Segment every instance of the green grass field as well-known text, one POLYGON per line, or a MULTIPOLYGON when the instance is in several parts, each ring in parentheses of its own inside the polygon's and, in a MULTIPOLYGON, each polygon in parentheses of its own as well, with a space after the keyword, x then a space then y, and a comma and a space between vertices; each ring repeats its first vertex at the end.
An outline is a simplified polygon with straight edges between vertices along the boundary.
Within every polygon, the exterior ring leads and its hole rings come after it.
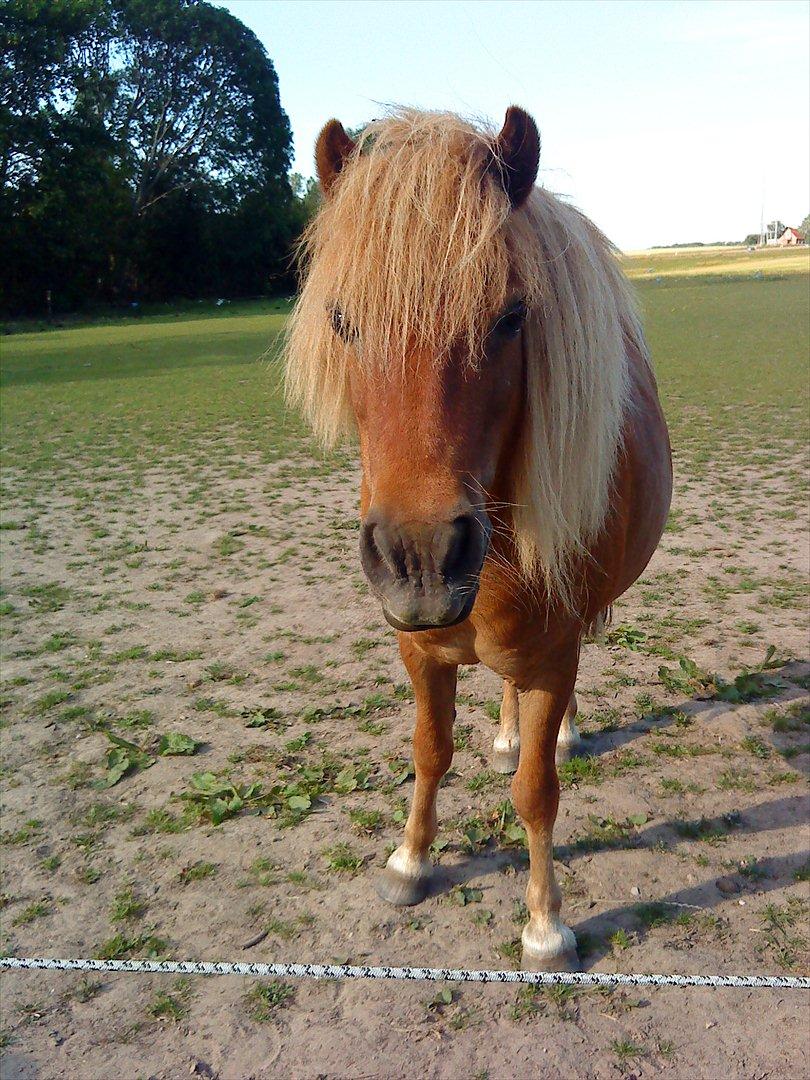
POLYGON ((278 343, 289 305, 260 303, 224 318, 219 312, 196 316, 163 317, 5 337, 2 347, 3 422, 7 464, 23 464, 28 472, 57 467, 108 462, 110 454, 146 463, 191 447, 202 436, 211 447, 223 436, 276 454, 285 450, 288 438, 301 438, 300 426, 283 412, 277 363, 278 343))
POLYGON ((659 277, 750 277, 759 275, 782 277, 810 272, 810 248, 783 249, 778 247, 750 250, 743 247, 693 247, 672 249, 657 249, 623 255, 623 263, 629 276, 636 281, 659 277))
MULTIPOLYGON (((299 446, 307 436, 299 421, 285 411, 281 399, 278 348, 289 304, 277 301, 76 327, 10 335, 2 339, 2 411, 6 465, 24 465, 28 472, 109 463, 111 454, 145 466, 163 456, 226 443, 236 453, 247 447, 273 458, 299 446)), ((625 265, 637 288, 676 451, 687 452, 721 436, 747 452, 767 449, 775 439, 802 437, 807 413, 806 361, 810 344, 809 252, 692 249, 626 256, 625 265)))

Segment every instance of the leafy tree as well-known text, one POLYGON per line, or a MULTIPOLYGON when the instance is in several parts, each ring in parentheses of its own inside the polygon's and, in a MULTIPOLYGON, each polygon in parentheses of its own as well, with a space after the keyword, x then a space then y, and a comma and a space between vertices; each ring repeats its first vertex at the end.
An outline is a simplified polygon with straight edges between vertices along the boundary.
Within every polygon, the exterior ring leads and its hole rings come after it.
POLYGON ((288 177, 292 151, 290 124, 282 108, 274 66, 256 36, 228 12, 202 0, 6 0, 0 7, 0 242, 5 256, 0 267, 0 296, 5 310, 39 309, 49 289, 57 306, 72 307, 84 301, 258 292, 292 281, 288 252, 309 211, 306 190, 295 197, 288 177))
POLYGON ((118 90, 108 122, 134 183, 135 206, 139 213, 177 188, 185 188, 203 180, 212 189, 233 186, 244 192, 273 180, 283 184, 290 166, 292 143, 288 120, 280 105, 276 73, 258 38, 225 10, 194 0, 111 0, 121 58, 110 61, 112 71, 118 62, 118 90))
POLYGON ((8 0, 0 9, 0 184, 4 187, 34 182, 37 178, 49 145, 59 138, 65 115, 75 103, 82 69, 93 52, 94 25, 104 16, 103 0, 8 0))
POLYGON ((110 245, 119 230, 119 215, 127 215, 126 188, 109 161, 111 142, 96 112, 87 106, 92 96, 102 92, 100 75, 92 65, 97 26, 104 13, 99 0, 54 0, 52 4, 15 0, 0 9, 0 240, 4 253, 0 271, 6 302, 18 307, 44 306, 47 293, 63 282, 64 303, 76 303, 104 274, 112 257, 110 245))
POLYGON ((803 220, 798 229, 802 236, 807 242, 810 237, 810 213, 808 213, 803 220))
POLYGON ((317 212, 320 206, 322 195, 319 183, 316 178, 306 178, 294 172, 291 176, 291 185, 295 196, 299 202, 305 221, 309 221, 317 212))

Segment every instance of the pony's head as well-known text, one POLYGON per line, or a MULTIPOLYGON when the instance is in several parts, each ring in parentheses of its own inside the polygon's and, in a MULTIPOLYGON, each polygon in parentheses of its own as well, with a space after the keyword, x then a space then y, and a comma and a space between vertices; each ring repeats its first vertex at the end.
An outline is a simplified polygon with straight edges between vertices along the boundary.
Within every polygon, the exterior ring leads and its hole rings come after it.
POLYGON ((483 131, 453 115, 402 110, 366 128, 355 142, 336 120, 328 122, 316 144, 316 162, 324 201, 303 242, 308 273, 290 329, 287 388, 328 444, 351 429, 359 433, 363 473, 361 545, 362 564, 391 624, 404 631, 452 625, 470 614, 490 542, 493 518, 509 504, 508 525, 521 571, 566 598, 571 559, 602 522, 616 450, 624 384, 621 285, 601 237, 577 212, 535 188, 540 141, 534 121, 521 109, 510 108, 501 132, 483 131))

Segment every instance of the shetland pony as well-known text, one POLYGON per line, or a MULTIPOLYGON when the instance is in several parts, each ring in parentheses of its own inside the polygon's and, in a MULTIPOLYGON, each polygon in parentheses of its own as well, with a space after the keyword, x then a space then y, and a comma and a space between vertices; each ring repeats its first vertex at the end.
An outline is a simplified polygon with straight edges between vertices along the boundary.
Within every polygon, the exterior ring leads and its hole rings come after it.
POLYGON ((530 863, 522 964, 536 970, 566 970, 577 966, 576 937, 560 919, 561 897, 553 869, 552 834, 560 796, 556 765, 578 745, 574 690, 582 638, 644 570, 662 535, 672 494, 669 439, 633 298, 605 236, 579 212, 535 184, 541 147, 537 127, 527 112, 512 106, 498 135, 449 114, 399 109, 352 140, 337 120, 329 121, 316 142, 316 162, 324 203, 303 239, 306 274, 287 342, 287 392, 326 444, 356 433, 362 462, 360 553, 363 569, 393 628, 415 692, 414 793, 402 843, 389 858, 377 891, 393 905, 417 904, 428 892, 431 870, 428 850, 437 833, 436 792, 452 761, 457 665, 482 662, 505 680, 500 728, 494 743, 494 767, 513 773, 513 803, 526 828, 530 863))

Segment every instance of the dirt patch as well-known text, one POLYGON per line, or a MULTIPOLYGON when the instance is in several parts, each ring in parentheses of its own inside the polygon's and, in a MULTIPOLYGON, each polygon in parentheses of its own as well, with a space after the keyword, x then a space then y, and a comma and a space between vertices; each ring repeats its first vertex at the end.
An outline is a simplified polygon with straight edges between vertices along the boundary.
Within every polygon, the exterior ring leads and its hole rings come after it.
MULTIPOLYGON (((8 477, 4 539, 4 949, 18 955, 169 955, 175 958, 338 961, 468 967, 512 966, 524 918, 525 856, 509 832, 508 780, 489 770, 500 682, 481 667, 461 672, 454 765, 439 795, 438 887, 419 908, 396 912, 376 898, 373 880, 399 837, 410 788, 411 695, 393 638, 364 587, 356 556, 356 475, 303 458, 268 466, 246 457, 240 466, 179 459, 147 471, 136 488, 122 465, 67 479, 52 490, 22 475, 8 477), (186 735, 185 754, 163 756, 161 738, 186 735)), ((589 758, 567 770, 555 841, 567 920, 578 935, 585 968, 598 971, 802 973, 807 971, 807 717, 806 530, 795 509, 799 463, 783 460, 737 472, 679 475, 672 525, 645 576, 618 605, 606 645, 584 648, 577 694, 589 758)), ((549 991, 397 984, 254 984, 251 980, 23 973, 4 976, 4 1077, 246 1077, 800 1076, 806 1051, 806 994, 731 990, 549 991)))

